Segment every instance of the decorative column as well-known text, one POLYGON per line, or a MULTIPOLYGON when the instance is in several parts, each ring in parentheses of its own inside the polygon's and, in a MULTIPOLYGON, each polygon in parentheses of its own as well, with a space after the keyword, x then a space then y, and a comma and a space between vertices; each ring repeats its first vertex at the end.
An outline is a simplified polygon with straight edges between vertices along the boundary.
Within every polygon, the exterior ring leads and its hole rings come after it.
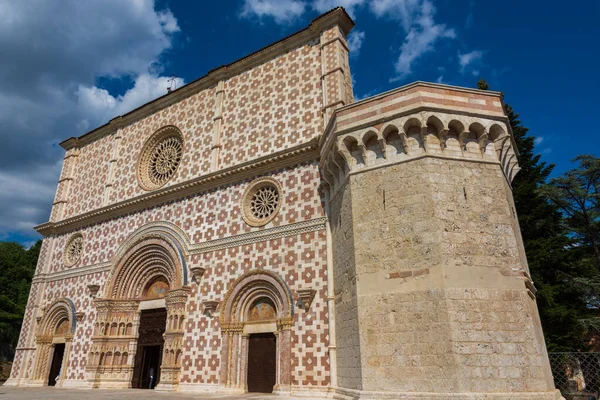
POLYGON ((275 388, 274 389, 274 393, 285 395, 289 395, 291 388, 291 331, 294 322, 292 317, 287 318, 283 318, 277 321, 278 332, 277 337, 278 345, 277 370, 279 371, 278 380, 275 388))
POLYGON ((222 335, 221 367, 220 380, 225 393, 243 393, 244 389, 244 385, 241 381, 239 372, 243 369, 240 364, 247 362, 247 358, 242 359, 242 344, 241 344, 243 329, 243 323, 230 323, 221 327, 222 335))
POLYGON ((245 393, 247 390, 248 361, 247 363, 248 358, 249 340, 249 334, 245 333, 242 333, 241 338, 240 362, 240 381, 239 386, 245 393), (242 361, 246 359, 246 362, 242 361))
POLYGON ((222 334, 221 347, 221 356, 220 369, 219 380, 221 388, 225 389, 229 385, 227 385, 229 366, 229 351, 230 347, 231 337, 229 330, 222 326, 221 329, 222 334))
POLYGON ((57 387, 62 387, 67 376, 70 355, 73 339, 73 334, 66 334, 65 337, 65 348, 61 365, 60 375, 57 383, 56 384, 57 387))
POLYGON ((163 354, 162 364, 160 370, 160 381, 155 390, 164 391, 173 391, 177 390, 181 365, 181 358, 183 343, 185 313, 185 306, 190 292, 190 288, 186 286, 179 289, 169 291, 166 297, 167 321, 166 331, 163 335, 164 339, 163 354))
POLYGON ((36 343, 38 350, 31 384, 34 386, 43 386, 47 384, 48 376, 49 373, 48 368, 50 361, 50 352, 52 348, 52 335, 38 335, 36 339, 36 343))

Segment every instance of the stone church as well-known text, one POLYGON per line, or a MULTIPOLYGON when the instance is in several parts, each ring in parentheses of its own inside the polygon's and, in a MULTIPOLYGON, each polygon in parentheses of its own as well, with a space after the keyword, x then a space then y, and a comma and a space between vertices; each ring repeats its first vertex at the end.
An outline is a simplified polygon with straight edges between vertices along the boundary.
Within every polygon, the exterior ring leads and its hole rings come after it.
POLYGON ((86 388, 143 388, 167 391, 272 392, 280 395, 348 399, 560 399, 553 382, 511 191, 511 181, 519 169, 513 140, 500 93, 418 82, 354 102, 346 36, 355 24, 341 7, 315 18, 307 28, 227 65, 76 138, 60 143, 66 152, 49 221, 35 228, 45 236, 8 385, 86 388))

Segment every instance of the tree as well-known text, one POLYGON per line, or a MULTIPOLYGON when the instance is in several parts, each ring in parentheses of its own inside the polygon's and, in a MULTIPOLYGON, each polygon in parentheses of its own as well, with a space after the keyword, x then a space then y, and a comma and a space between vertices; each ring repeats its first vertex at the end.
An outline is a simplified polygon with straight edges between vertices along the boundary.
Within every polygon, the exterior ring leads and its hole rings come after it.
POLYGON ((575 257, 576 263, 579 267, 579 273, 566 275, 565 279, 582 292, 581 297, 587 306, 586 316, 581 318, 580 322, 585 327, 600 332, 600 320, 598 313, 600 309, 600 194, 600 158, 589 155, 580 155, 573 160, 579 164, 577 167, 552 180, 547 184, 540 188, 540 192, 548 198, 550 202, 558 208, 564 216, 563 222, 570 235, 572 243, 570 251, 575 257))
POLYGON ((578 245, 589 250, 595 261, 596 266, 600 271, 600 159, 590 155, 580 155, 573 161, 579 163, 578 167, 569 171, 557 178, 552 179, 549 184, 543 187, 542 191, 561 211, 565 216, 565 223, 578 245))
MULTIPOLYGON (((25 310, 32 278, 34 274, 42 242, 40 241, 26 251, 20 244, 9 242, 0 242, 0 287, 3 289, 0 292, 0 343, 8 344, 12 348, 16 347, 21 325, 25 310)), ((0 349, 0 353, 6 353, 6 349, 0 349)))
MULTIPOLYGON (((537 296, 538 307, 548 349, 552 351, 574 351, 584 349, 587 343, 586 332, 580 326, 580 321, 588 312, 581 289, 570 283, 564 276, 571 275, 578 276, 587 273, 580 270, 581 266, 574 262, 574 255, 570 250, 572 242, 562 222, 563 217, 558 207, 547 199, 538 189, 546 184, 554 166, 541 161, 541 155, 535 151, 535 136, 530 135, 527 128, 523 126, 519 116, 509 104, 504 104, 505 109, 517 148, 519 165, 521 169, 512 182, 513 195, 530 271, 538 291, 537 296)), ((489 86, 485 80, 481 80, 477 83, 478 89, 487 90, 489 86)))

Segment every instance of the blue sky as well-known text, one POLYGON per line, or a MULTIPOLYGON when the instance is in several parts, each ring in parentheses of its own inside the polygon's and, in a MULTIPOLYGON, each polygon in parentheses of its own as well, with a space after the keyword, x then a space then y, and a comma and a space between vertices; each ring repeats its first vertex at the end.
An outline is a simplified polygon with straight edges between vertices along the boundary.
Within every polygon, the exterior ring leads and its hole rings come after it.
POLYGON ((479 78, 487 79, 492 90, 502 91, 536 139, 536 148, 546 162, 556 164, 555 175, 571 168, 570 160, 582 152, 600 156, 600 132, 589 118, 598 114, 600 86, 598 75, 600 60, 600 2, 591 0, 566 3, 557 1, 343 0, 240 0, 220 1, 110 0, 96 1, 60 0, 31 2, 0 1, 0 101, 0 130, 4 144, 0 149, 0 240, 13 240, 28 245, 40 236, 31 228, 48 220, 63 153, 57 143, 71 136, 77 136, 166 92, 169 76, 176 74, 179 86, 301 29, 322 12, 342 4, 357 22, 350 37, 352 70, 356 98, 363 98, 418 80, 474 87, 479 78))

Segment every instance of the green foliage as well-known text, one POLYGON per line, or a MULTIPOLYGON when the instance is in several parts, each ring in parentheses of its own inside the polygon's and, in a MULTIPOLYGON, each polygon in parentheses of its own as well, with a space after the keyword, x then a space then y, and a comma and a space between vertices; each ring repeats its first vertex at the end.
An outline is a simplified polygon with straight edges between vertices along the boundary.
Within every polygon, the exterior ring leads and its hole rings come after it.
POLYGON ((541 187, 539 192, 548 198, 550 203, 559 209, 564 217, 562 221, 569 234, 571 241, 571 246, 569 252, 575 257, 573 263, 577 266, 577 270, 563 276, 566 281, 579 291, 579 298, 587 304, 586 315, 580 318, 580 323, 584 328, 593 330, 596 335, 600 332, 600 319, 597 314, 600 309, 600 194, 600 158, 589 155, 577 156, 574 161, 578 163, 577 167, 552 180, 547 184, 541 187))
POLYGON ((489 86, 487 82, 487 81, 483 80, 485 79, 480 79, 477 83, 477 85, 478 89, 483 90, 489 90, 489 86))
POLYGON ((24 313, 28 298, 32 278, 34 274, 42 242, 38 241, 34 246, 27 250, 17 243, 7 242, 0 242, 0 288, 3 288, 0 292, 0 343, 8 343, 14 348, 16 346, 24 313))
POLYGON ((582 289, 565 277, 572 276, 590 276, 590 270, 577 262, 577 256, 573 250, 573 239, 563 223, 563 215, 557 205, 549 201, 545 194, 538 189, 545 186, 554 166, 541 161, 541 155, 535 153, 535 137, 528 134, 528 129, 522 125, 518 115, 509 104, 504 106, 508 117, 519 154, 518 159, 521 169, 513 181, 513 194, 531 274, 538 290, 537 300, 547 346, 550 351, 577 351, 585 349, 587 344, 586 330, 581 327, 580 321, 590 313, 582 296, 582 289))

